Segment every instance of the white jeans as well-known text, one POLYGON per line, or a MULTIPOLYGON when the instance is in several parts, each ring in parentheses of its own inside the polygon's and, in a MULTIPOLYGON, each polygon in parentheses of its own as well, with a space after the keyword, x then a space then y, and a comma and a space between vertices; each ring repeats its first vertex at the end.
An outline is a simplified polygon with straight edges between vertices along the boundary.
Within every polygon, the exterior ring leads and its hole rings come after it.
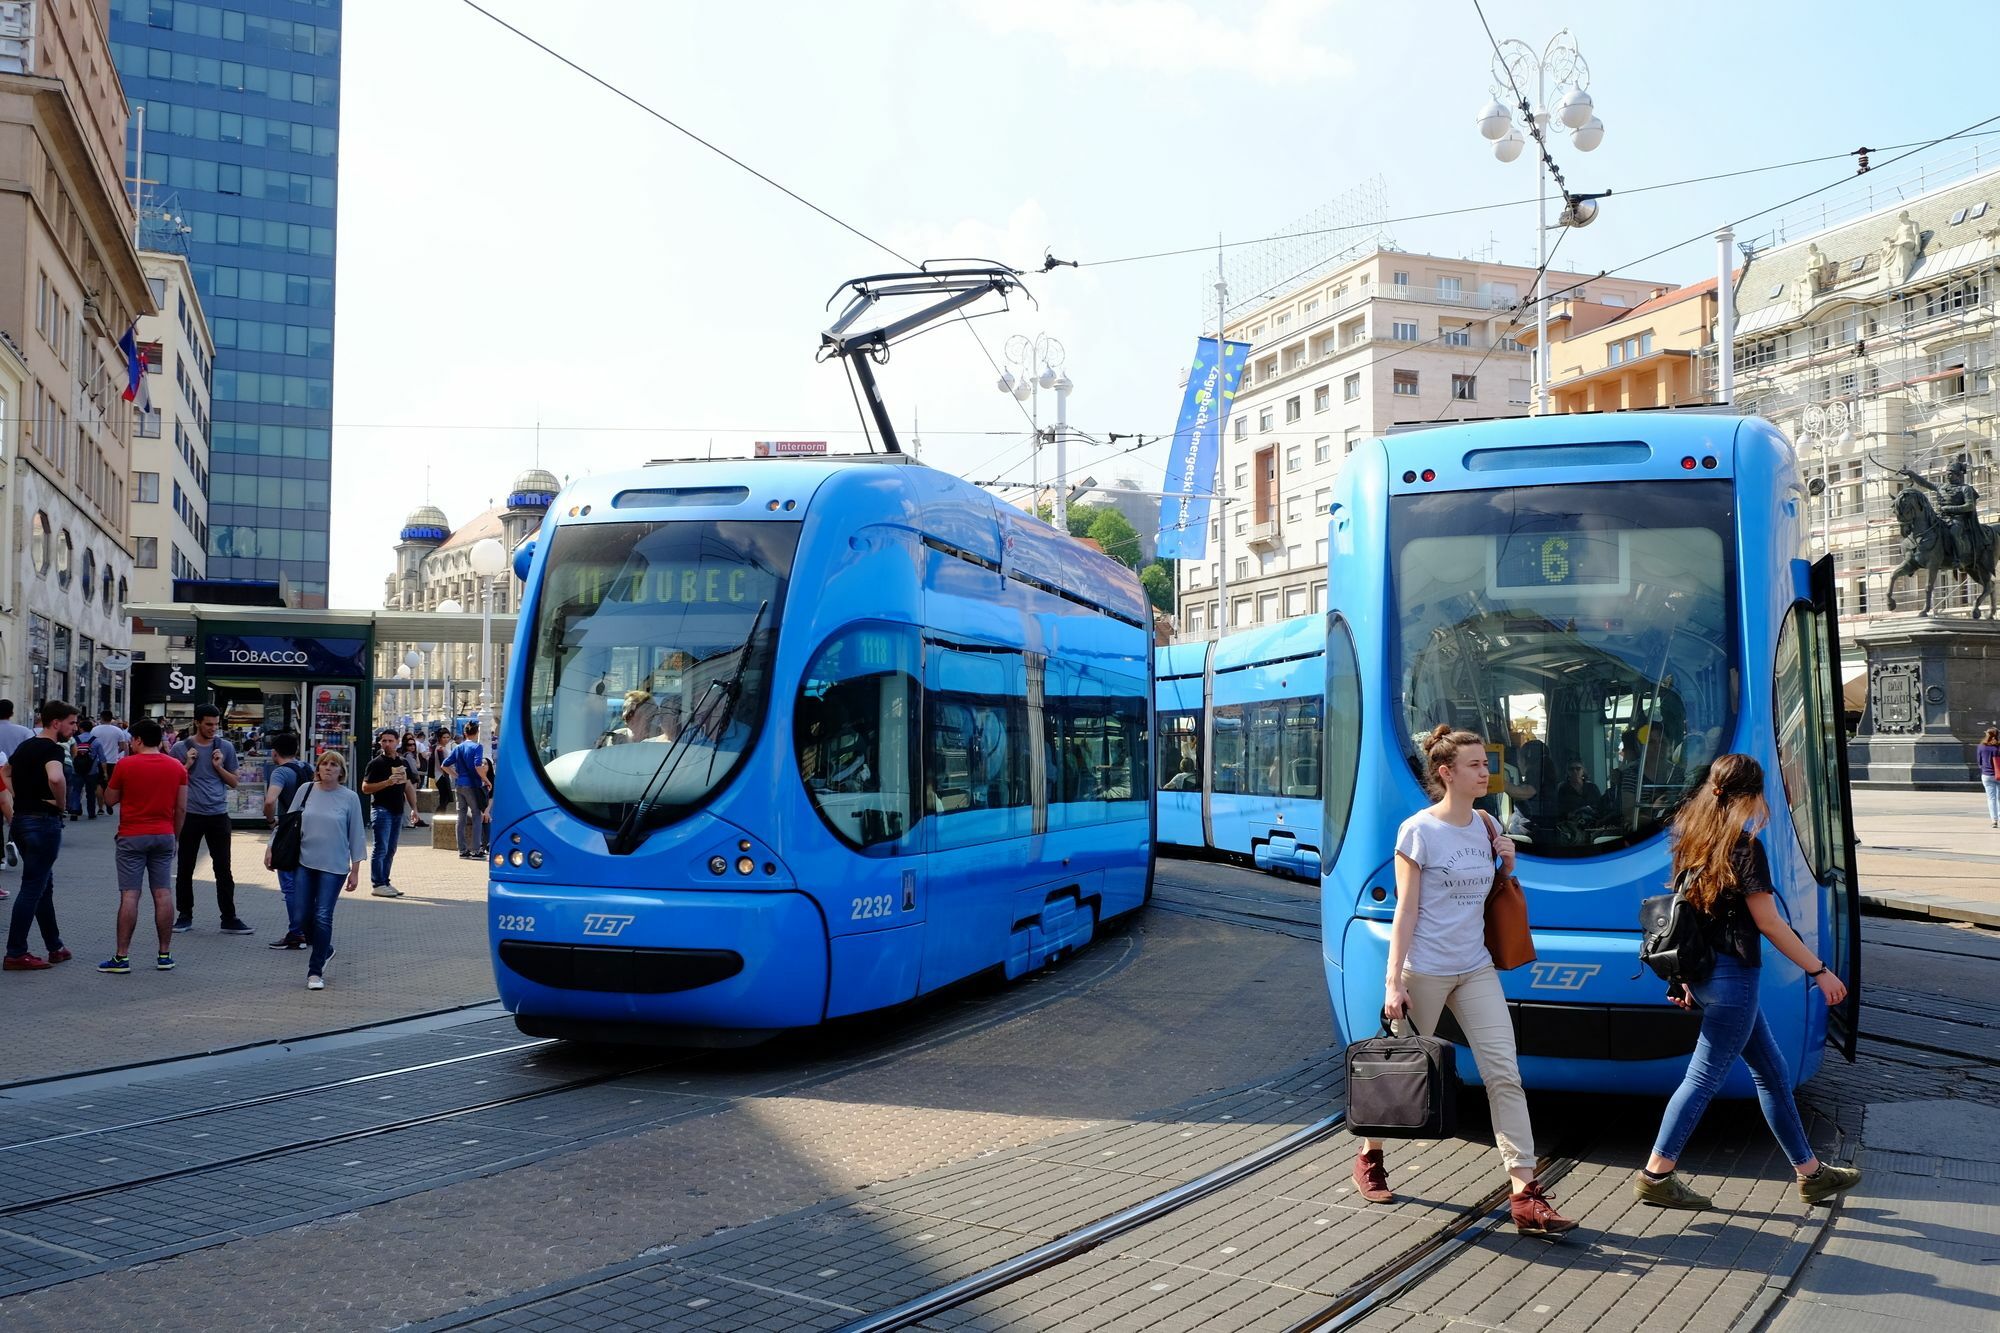
MULTIPOLYGON (((1422 1035, 1433 1035, 1443 1012, 1448 1006, 1465 1034, 1486 1087, 1492 1123, 1500 1152, 1508 1169, 1533 1168, 1536 1161, 1530 1117, 1518 1069, 1514 1031, 1497 973, 1490 963, 1470 972, 1440 977, 1403 970, 1403 983, 1410 996, 1410 1019, 1422 1035)), ((1399 1020, 1395 1028, 1399 1035, 1408 1034, 1408 1025, 1399 1020)))

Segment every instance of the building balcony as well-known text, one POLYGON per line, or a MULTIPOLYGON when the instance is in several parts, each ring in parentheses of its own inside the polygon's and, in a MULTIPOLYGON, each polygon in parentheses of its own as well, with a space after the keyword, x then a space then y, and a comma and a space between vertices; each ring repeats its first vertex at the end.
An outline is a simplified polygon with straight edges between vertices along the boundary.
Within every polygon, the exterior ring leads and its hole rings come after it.
POLYGON ((1275 548, 1282 545, 1280 526, 1276 519, 1248 524, 1246 538, 1251 548, 1275 548))
POLYGON ((1476 309, 1506 309, 1517 303, 1520 298, 1437 286, 1387 284, 1380 289, 1382 299, 1389 299, 1476 309))

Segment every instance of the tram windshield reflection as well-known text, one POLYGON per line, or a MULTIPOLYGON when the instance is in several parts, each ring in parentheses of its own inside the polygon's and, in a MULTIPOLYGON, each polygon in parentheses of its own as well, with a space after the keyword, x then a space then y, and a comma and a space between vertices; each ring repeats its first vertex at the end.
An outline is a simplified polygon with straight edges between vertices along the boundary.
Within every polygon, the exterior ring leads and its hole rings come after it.
POLYGON ((650 797, 654 823, 670 822, 719 788, 749 749, 768 709, 770 664, 800 525, 793 522, 672 521, 559 526, 553 536, 530 639, 533 664, 524 698, 534 759, 555 794, 579 814, 602 824, 617 824, 637 801, 650 797))
POLYGON ((1396 497, 1391 508, 1395 602, 1401 624, 1395 663, 1415 767, 1417 739, 1440 723, 1480 732, 1492 753, 1492 789, 1480 804, 1500 819, 1525 851, 1559 857, 1600 855, 1660 833, 1733 729, 1740 669, 1735 629, 1731 491, 1727 480, 1668 483, 1584 484, 1396 497))

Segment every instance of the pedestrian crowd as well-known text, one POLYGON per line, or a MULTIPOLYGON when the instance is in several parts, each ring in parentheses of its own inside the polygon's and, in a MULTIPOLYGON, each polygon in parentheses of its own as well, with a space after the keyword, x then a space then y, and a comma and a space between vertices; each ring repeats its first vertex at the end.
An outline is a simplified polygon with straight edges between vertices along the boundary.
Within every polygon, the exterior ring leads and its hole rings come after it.
MULTIPOLYGON (((155 970, 173 970, 172 936, 195 928, 195 873, 207 850, 221 934, 245 936, 255 931, 238 913, 232 862, 231 795, 241 782, 239 750, 221 731, 220 709, 200 704, 184 737, 148 717, 124 726, 109 717, 93 722, 68 703, 48 700, 37 711, 38 730, 15 721, 13 701, 0 699, 0 809, 6 865, 20 869, 0 971, 42 971, 73 959, 56 918, 55 873, 67 823, 115 817, 115 872, 119 897, 114 952, 97 969, 111 975, 129 974, 143 895, 150 892, 157 943, 155 970), (30 935, 38 929, 44 952, 30 952, 30 935)), ((287 731, 268 737, 273 762, 264 787, 263 814, 272 833, 263 864, 277 873, 288 929, 269 948, 307 953, 307 989, 324 990, 326 964, 333 956, 333 916, 340 895, 357 889, 361 864, 367 862, 374 896, 401 898, 391 876, 402 829, 425 825, 412 795, 428 778, 459 803, 459 856, 484 858, 490 825, 491 763, 474 725, 464 741, 446 748, 447 735, 383 730, 363 772, 358 795, 349 785, 346 756, 329 750, 310 765, 300 760, 300 737, 287 731)))

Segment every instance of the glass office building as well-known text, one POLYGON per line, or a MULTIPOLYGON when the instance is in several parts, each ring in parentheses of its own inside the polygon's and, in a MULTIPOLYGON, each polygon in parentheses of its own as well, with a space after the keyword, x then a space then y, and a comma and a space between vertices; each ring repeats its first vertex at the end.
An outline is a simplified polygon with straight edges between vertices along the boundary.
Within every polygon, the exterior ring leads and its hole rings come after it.
POLYGON ((187 229, 183 237, 215 340, 206 575, 211 578, 271 580, 284 573, 305 605, 325 606, 327 596, 341 0, 230 0, 226 5, 166 0, 109 0, 111 51, 133 109, 145 108, 143 177, 147 204, 166 205, 187 229))

